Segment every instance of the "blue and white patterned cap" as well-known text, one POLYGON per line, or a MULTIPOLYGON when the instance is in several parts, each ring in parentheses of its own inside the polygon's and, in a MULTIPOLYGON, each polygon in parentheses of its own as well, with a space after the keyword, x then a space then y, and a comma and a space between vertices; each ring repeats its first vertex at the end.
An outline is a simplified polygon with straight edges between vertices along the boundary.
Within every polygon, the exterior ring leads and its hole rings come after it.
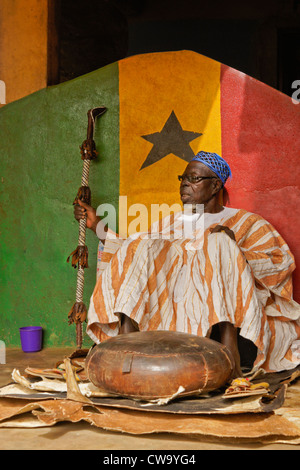
POLYGON ((225 160, 217 154, 201 151, 194 156, 191 161, 198 161, 202 163, 212 170, 221 180, 225 184, 228 177, 231 177, 231 171, 229 166, 225 160))

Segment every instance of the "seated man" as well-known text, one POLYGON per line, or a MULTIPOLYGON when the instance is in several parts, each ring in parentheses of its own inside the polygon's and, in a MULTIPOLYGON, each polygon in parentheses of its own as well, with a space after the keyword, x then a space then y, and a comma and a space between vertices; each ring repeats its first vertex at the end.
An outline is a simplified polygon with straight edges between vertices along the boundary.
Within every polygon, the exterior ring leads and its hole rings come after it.
MULTIPOLYGON (((209 337, 213 326, 218 325, 220 332, 220 340, 231 352, 235 362, 235 376, 242 376, 237 340, 237 332, 257 346, 257 356, 253 368, 263 367, 266 371, 276 371, 294 368, 300 361, 300 306, 292 299, 292 273, 295 268, 294 259, 286 243, 274 228, 260 216, 243 210, 220 206, 218 194, 231 173, 228 164, 218 155, 200 151, 187 166, 180 178, 180 194, 183 205, 203 205, 204 213, 195 212, 189 215, 180 212, 157 224, 157 236, 148 236, 142 233, 124 240, 114 239, 107 232, 103 262, 105 266, 97 281, 89 307, 87 332, 96 343, 120 333, 139 330, 173 330, 209 337), (173 236, 187 216, 193 220, 193 234, 187 238, 173 236), (171 237, 163 237, 163 233, 170 233, 171 237)), ((93 208, 79 201, 75 211, 75 218, 87 217, 87 226, 95 231, 100 219, 93 208)))

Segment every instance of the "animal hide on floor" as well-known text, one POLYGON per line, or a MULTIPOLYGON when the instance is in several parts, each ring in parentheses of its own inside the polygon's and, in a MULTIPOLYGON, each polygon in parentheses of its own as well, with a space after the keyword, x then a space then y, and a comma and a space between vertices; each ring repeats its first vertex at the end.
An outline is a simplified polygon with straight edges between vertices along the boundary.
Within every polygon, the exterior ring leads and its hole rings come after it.
MULTIPOLYGON (((237 442, 252 442, 300 444, 300 413, 299 400, 300 394, 299 369, 282 373, 264 375, 263 380, 269 382, 270 390, 268 394, 242 396, 224 399, 224 390, 216 391, 204 396, 179 399, 171 396, 168 403, 144 402, 109 395, 93 386, 85 377, 78 358, 69 356, 57 368, 43 370, 27 368, 27 377, 14 370, 12 374, 13 383, 0 388, 0 427, 5 428, 17 427, 26 428, 52 426, 61 421, 75 422, 86 421, 92 425, 109 431, 122 432, 137 435, 156 433, 172 433, 202 438, 205 437, 226 440, 233 439, 237 442)), ((261 377, 252 379, 260 382, 261 377)))

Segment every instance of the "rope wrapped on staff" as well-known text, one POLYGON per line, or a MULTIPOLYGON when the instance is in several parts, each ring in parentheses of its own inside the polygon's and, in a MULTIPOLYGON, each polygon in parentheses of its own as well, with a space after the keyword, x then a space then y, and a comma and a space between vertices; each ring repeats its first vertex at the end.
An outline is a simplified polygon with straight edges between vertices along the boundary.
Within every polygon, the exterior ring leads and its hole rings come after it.
MULTIPOLYGON (((82 323, 86 320, 87 314, 87 309, 83 301, 84 283, 84 269, 88 267, 88 248, 85 243, 86 237, 86 218, 79 220, 79 229, 78 246, 67 258, 68 263, 71 257, 71 263, 73 267, 78 269, 77 273, 76 296, 76 300, 68 315, 69 324, 76 323, 76 339, 77 349, 82 348, 82 323)), ((83 166, 81 182, 81 186, 78 191, 73 204, 77 204, 79 200, 90 205, 91 203, 91 191, 89 187, 89 178, 90 164, 92 160, 96 159, 98 154, 94 140, 95 119, 106 111, 105 107, 103 106, 91 109, 87 113, 88 117, 87 139, 80 145, 81 157, 83 161, 83 166)))

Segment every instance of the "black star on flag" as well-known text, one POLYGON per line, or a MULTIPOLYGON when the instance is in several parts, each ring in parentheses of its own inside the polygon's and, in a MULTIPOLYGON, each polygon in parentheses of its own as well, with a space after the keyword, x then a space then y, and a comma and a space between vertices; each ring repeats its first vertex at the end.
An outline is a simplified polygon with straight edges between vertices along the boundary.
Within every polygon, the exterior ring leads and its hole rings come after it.
POLYGON ((153 146, 140 169, 141 170, 155 163, 171 153, 188 162, 194 157, 194 153, 188 142, 192 141, 203 134, 190 131, 183 130, 181 125, 174 111, 172 111, 163 128, 160 132, 155 132, 155 133, 142 136, 142 138, 152 143, 153 146))

